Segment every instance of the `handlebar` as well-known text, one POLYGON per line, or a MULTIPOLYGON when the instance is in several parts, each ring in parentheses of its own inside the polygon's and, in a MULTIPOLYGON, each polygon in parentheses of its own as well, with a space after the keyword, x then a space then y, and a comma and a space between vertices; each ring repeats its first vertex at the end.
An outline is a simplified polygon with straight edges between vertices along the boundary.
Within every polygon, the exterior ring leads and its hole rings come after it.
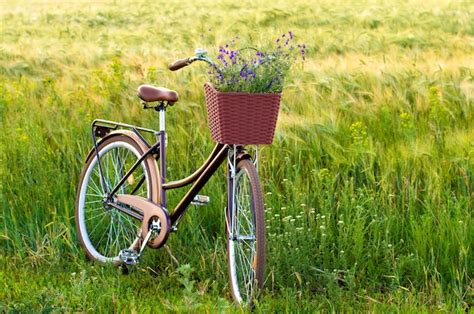
POLYGON ((178 70, 190 64, 194 61, 194 60, 193 61, 191 57, 180 59, 179 59, 175 61, 168 65, 169 70, 174 71, 178 70))
POLYGON ((169 70, 174 71, 178 70, 189 65, 195 61, 203 61, 207 63, 217 70, 217 71, 221 72, 221 69, 207 56, 207 52, 205 49, 199 48, 197 48, 194 56, 176 60, 168 65, 169 70))

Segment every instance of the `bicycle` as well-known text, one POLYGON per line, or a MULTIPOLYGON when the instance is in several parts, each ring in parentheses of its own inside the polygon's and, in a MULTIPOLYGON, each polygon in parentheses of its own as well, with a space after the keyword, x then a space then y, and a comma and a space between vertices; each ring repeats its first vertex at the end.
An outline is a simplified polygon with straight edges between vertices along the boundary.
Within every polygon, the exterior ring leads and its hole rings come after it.
MULTIPOLYGON (((76 201, 76 226, 80 243, 89 258, 99 262, 125 266, 137 264, 145 247, 160 248, 166 243, 170 233, 175 232, 190 204, 203 205, 209 203, 209 197, 197 194, 211 177, 226 160, 228 191, 227 203, 225 209, 225 226, 227 238, 227 262, 232 296, 237 303, 252 305, 257 291, 263 287, 265 260, 265 229, 263 195, 256 167, 258 160, 258 150, 256 146, 253 153, 242 145, 217 143, 207 159, 195 172, 182 180, 166 181, 166 157, 167 135, 165 127, 165 113, 178 99, 178 93, 172 90, 142 84, 138 89, 138 95, 145 109, 155 109, 159 114, 159 131, 128 124, 99 119, 94 120, 91 126, 91 133, 94 146, 89 153, 80 177, 76 201), (181 188, 192 185, 172 211, 168 211, 166 191, 181 188), (144 138, 144 133, 152 133, 156 138, 156 143, 150 143, 144 138)), ((200 60, 216 67, 203 49, 198 49, 194 56, 176 61, 169 65, 170 70, 175 71, 200 60)))

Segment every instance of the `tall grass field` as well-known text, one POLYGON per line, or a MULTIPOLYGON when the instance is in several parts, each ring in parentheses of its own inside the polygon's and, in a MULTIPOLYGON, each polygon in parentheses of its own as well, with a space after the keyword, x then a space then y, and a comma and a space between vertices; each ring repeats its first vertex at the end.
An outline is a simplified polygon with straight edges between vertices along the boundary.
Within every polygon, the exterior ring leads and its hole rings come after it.
MULTIPOLYGON (((228 284, 224 211, 227 187, 223 166, 201 192, 212 199, 208 206, 191 206, 178 232, 171 234, 167 250, 146 250, 139 264, 127 276, 115 267, 88 262, 79 244, 74 221, 74 205, 79 175, 91 146, 90 125, 95 117, 158 129, 158 114, 152 110, 143 110, 135 90, 143 82, 171 88, 180 92, 180 101, 166 112, 169 137, 167 177, 172 181, 193 173, 214 146, 208 129, 203 86, 208 79, 206 65, 197 63, 178 72, 167 71, 167 63, 193 54, 195 48, 204 47, 215 57, 219 46, 236 37, 257 47, 271 44, 282 34, 292 30, 298 42, 307 44, 306 59, 294 63, 284 90, 274 143, 260 148, 259 164, 266 209, 267 261, 265 288, 253 309, 258 312, 470 312, 474 303, 474 17, 473 1, 422 0, 386 1, 273 0, 111 1, 2 0, 0 10, 0 312, 245 312, 233 304, 228 284)), ((176 204, 185 191, 180 190, 169 195, 169 204, 176 204)))

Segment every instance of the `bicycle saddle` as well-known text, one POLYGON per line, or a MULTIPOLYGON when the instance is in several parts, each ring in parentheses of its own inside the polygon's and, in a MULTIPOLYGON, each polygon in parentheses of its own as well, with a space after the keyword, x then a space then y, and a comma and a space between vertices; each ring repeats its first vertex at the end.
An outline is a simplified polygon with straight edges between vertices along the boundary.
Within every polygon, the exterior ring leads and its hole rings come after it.
POLYGON ((165 101, 169 103, 173 103, 177 101, 179 96, 177 92, 166 88, 161 87, 157 87, 150 85, 139 85, 137 92, 139 98, 146 102, 165 101))

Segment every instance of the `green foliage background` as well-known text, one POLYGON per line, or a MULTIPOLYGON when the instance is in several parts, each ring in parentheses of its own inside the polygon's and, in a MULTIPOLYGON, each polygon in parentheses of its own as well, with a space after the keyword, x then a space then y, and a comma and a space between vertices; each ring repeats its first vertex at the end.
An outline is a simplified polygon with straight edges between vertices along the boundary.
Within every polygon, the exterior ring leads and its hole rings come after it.
MULTIPOLYGON (((178 233, 171 236, 170 253, 180 263, 178 267, 164 250, 147 252, 139 267, 126 277, 114 268, 88 263, 78 245, 74 223, 74 200, 78 176, 91 143, 89 136, 90 121, 98 117, 156 128, 157 117, 152 111, 143 111, 134 93, 139 83, 151 83, 179 90, 181 101, 168 112, 170 179, 177 179, 190 173, 212 148, 203 101, 203 90, 207 69, 200 64, 172 74, 165 66, 174 59, 191 55, 197 46, 211 50, 237 35, 262 45, 290 29, 307 48, 307 62, 295 64, 284 96, 274 145, 262 148, 260 173, 266 195, 268 248, 267 287, 255 309, 259 311, 342 311, 346 310, 463 311, 472 306, 474 295, 473 271, 474 105, 474 4, 470 1, 260 1, 103 1, 99 2, 7 1, 0 2, 0 284, 0 311, 140 311, 163 310, 186 311, 243 311, 231 305, 226 273, 223 210, 226 186, 223 171, 203 190, 213 201, 206 207, 192 208, 178 233)), ((181 195, 171 194, 171 203, 181 195)))

